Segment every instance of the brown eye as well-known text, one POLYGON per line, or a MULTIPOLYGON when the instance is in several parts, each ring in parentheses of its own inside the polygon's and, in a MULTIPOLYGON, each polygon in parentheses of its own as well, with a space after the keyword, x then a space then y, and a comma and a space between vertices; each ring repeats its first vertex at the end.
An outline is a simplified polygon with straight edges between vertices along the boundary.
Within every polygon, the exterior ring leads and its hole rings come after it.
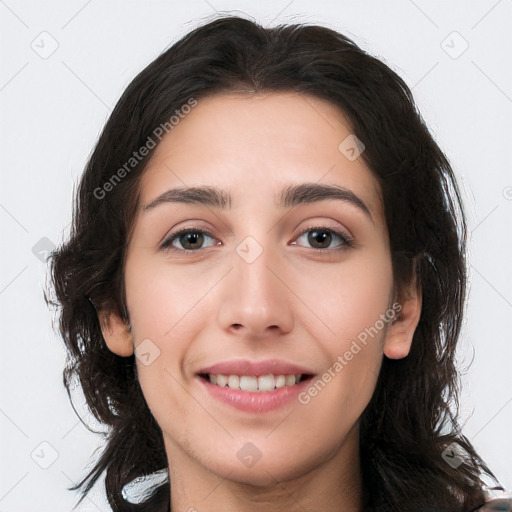
POLYGON ((332 236, 330 232, 326 230, 312 230, 308 232, 308 243, 314 248, 319 248, 321 249, 328 248, 332 240, 332 236))
POLYGON ((215 240, 212 235, 203 230, 191 229, 185 229, 172 234, 162 243, 161 248, 164 249, 178 251, 194 251, 215 245, 215 240))
POLYGON ((204 237, 202 233, 198 232, 189 232, 184 234, 183 234, 178 237, 179 242, 183 248, 188 250, 200 248, 204 242, 204 237))
POLYGON ((319 250, 330 250, 343 249, 354 246, 353 245, 352 239, 347 235, 329 228, 323 227, 313 227, 303 232, 292 245, 300 245, 319 250))

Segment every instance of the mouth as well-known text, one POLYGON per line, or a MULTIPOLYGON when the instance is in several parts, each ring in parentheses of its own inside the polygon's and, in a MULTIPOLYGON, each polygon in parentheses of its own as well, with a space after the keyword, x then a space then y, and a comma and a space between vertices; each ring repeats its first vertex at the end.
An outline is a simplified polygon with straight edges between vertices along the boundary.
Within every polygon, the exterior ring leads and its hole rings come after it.
POLYGON ((226 387, 233 390, 239 390, 249 392, 264 392, 273 391, 280 388, 293 386, 312 378, 314 374, 280 374, 278 375, 270 374, 258 376, 254 375, 237 375, 233 374, 229 375, 209 373, 199 373, 199 377, 213 385, 218 386, 222 388, 226 387))
POLYGON ((307 387, 315 374, 304 367, 278 360, 268 360, 259 362, 235 360, 216 364, 207 368, 203 368, 196 376, 209 396, 222 403, 227 404, 242 411, 259 413, 281 409, 298 397, 299 393, 307 387))

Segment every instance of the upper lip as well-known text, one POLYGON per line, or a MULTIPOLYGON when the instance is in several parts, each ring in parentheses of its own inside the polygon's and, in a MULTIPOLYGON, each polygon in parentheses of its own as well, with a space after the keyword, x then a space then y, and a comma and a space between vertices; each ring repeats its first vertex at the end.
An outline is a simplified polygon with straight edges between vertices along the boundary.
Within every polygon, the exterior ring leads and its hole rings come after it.
POLYGON ((217 363, 211 366, 205 367, 198 372, 198 374, 211 374, 256 376, 256 377, 270 374, 275 375, 289 375, 293 374, 312 375, 315 373, 300 365, 277 359, 269 359, 260 361, 240 360, 225 361, 217 363))

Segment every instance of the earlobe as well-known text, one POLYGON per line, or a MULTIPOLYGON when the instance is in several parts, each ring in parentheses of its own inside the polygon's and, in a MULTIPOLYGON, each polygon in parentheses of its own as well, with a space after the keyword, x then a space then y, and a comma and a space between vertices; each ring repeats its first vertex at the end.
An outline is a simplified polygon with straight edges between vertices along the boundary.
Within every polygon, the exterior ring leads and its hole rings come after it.
POLYGON ((133 339, 129 328, 117 313, 104 311, 103 310, 98 312, 98 316, 103 336, 110 351, 120 356, 125 357, 131 356, 134 352, 133 339))
POLYGON ((405 299, 401 301, 402 308, 394 321, 389 325, 385 340, 383 349, 384 355, 390 359, 401 359, 407 356, 410 350, 414 334, 420 319, 422 306, 422 299, 421 288, 414 283, 405 295, 405 299))

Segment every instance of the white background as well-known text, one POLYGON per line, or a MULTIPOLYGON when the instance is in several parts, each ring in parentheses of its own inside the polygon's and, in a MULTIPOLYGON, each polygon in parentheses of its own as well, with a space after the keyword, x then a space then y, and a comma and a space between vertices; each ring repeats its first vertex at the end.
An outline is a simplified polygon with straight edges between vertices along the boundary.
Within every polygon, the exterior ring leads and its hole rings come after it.
MULTIPOLYGON (((45 265, 34 253, 42 253, 49 243, 60 244, 70 228, 73 187, 114 104, 133 77, 165 48, 200 23, 214 18, 216 10, 245 12, 266 25, 289 22, 319 23, 341 31, 396 70, 410 85, 429 127, 452 163, 463 189, 471 231, 471 285, 466 322, 459 352, 460 369, 464 371, 461 408, 466 434, 506 487, 512 490, 512 390, 511 381, 512 273, 511 256, 512 186, 511 159, 512 131, 512 0, 459 2, 426 0, 374 1, 317 1, 305 0, 254 2, 215 0, 109 2, 105 1, 31 2, 0 0, 1 34, 0 102, 2 123, 0 217, 2 241, 0 286, 1 340, 1 402, 0 406, 1 454, 0 512, 71 511, 77 497, 65 488, 84 475, 84 468, 100 440, 77 421, 62 384, 63 344, 51 327, 52 315, 44 304, 45 265)), ((97 489, 79 510, 107 511, 101 491, 97 489)))

